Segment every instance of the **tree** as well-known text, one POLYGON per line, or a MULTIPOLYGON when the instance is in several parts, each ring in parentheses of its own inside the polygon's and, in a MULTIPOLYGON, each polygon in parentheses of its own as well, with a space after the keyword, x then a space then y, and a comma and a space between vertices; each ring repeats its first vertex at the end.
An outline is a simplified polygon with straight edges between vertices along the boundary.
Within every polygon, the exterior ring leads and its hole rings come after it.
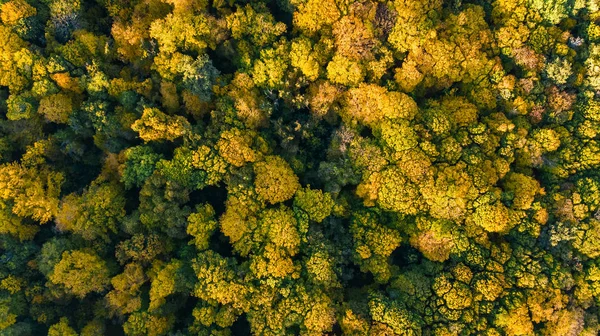
POLYGON ((82 236, 84 239, 91 240, 100 238, 108 241, 110 233, 116 233, 120 223, 125 216, 125 204, 126 200, 123 194, 123 190, 121 186, 115 183, 108 183, 96 180, 81 196, 75 194, 71 194, 62 199, 60 208, 56 216, 56 224, 58 229, 64 231, 71 231, 82 236))
POLYGON ((448 260, 450 258, 450 254, 455 249, 457 237, 451 232, 457 228, 450 221, 437 219, 433 219, 425 217, 418 217, 416 220, 416 229, 409 239, 411 245, 419 250, 429 260, 441 262, 448 260))
POLYGON ((20 20, 36 15, 37 10, 25 1, 23 0, 14 0, 3 3, 0 9, 0 18, 5 25, 16 25, 20 20))
POLYGON ((0 36, 3 41, 9 41, 0 48, 2 56, 0 59, 0 86, 10 87, 11 93, 17 94, 26 87, 29 79, 31 78, 31 68, 33 61, 31 52, 27 48, 27 43, 17 36, 9 27, 2 25, 0 28, 0 36))
POLYGON ((174 321, 172 317, 164 317, 159 315, 155 315, 145 312, 135 312, 130 315, 124 324, 123 327, 125 334, 129 336, 139 336, 143 335, 156 336, 165 335, 172 326, 174 321))
POLYGON ((235 128, 221 133, 220 138, 216 145, 220 155, 230 164, 237 167, 241 167, 248 162, 253 162, 257 160, 258 154, 256 151, 251 148, 253 140, 256 136, 251 132, 245 132, 235 128))
POLYGON ((380 219, 375 213, 368 211, 361 211, 353 215, 350 230, 352 234, 354 247, 354 258, 358 263, 362 270, 372 272, 378 282, 383 283, 387 282, 391 276, 391 267, 387 259, 392 253, 401 244, 401 237, 398 231, 385 225, 379 223, 380 219))
POLYGON ((300 0, 218 1, 195 0, 0 0, 0 335, 60 334, 197 335, 440 335, 599 335, 600 291, 600 3, 596 0, 392 1, 300 0))
POLYGON ((416 214, 420 208, 421 199, 418 187, 407 179, 397 167, 391 166, 383 171, 378 177, 377 187, 377 202, 382 209, 407 214, 416 214))
POLYGON ((528 210, 531 206, 540 187, 538 182, 534 179, 526 175, 515 173, 510 173, 505 179, 504 187, 509 192, 514 194, 513 202, 512 206, 517 209, 528 210))
POLYGON ((36 114, 34 100, 27 95, 10 95, 7 101, 8 109, 6 116, 9 120, 13 120, 30 119, 36 114))
POLYGON ((161 241, 161 237, 156 234, 134 234, 130 239, 124 240, 119 243, 116 248, 115 255, 118 261, 122 264, 124 264, 130 261, 143 264, 148 264, 161 255, 169 251, 170 247, 169 242, 161 241))
POLYGON ((43 224, 51 220, 57 211, 59 202, 58 198, 64 177, 61 173, 50 171, 47 168, 40 171, 39 169, 25 167, 16 163, 0 166, 0 199, 3 203, 8 201, 12 202, 12 212, 16 215, 22 217, 30 217, 38 221, 43 224))
POLYGON ((188 121, 183 116, 176 116, 172 117, 167 115, 156 108, 145 108, 143 111, 142 117, 134 122, 131 127, 134 131, 138 132, 140 137, 146 142, 163 140, 172 141, 187 134, 187 133, 191 127, 188 121))
POLYGON ((51 283, 62 286, 70 293, 77 297, 82 298, 91 293, 98 292, 103 292, 108 286, 110 282, 110 275, 108 267, 105 261, 95 253, 83 250, 64 251, 61 258, 54 268, 49 276, 51 283))
POLYGON ((329 216, 333 210, 334 202, 329 193, 324 193, 320 190, 307 188, 300 188, 296 193, 294 199, 294 206, 301 209, 306 212, 311 220, 319 223, 329 216))
POLYGON ((285 160, 278 156, 266 156, 264 161, 258 162, 254 164, 255 181, 254 184, 259 197, 271 204, 282 202, 291 198, 300 186, 298 178, 285 160))
POLYGON ((313 49, 311 39, 303 38, 293 41, 292 40, 290 58, 292 67, 298 68, 306 78, 312 81, 317 79, 321 71, 318 57, 313 49))
POLYGON ((505 310, 498 314, 496 319, 495 324, 503 328, 507 335, 515 336, 520 335, 528 335, 533 334, 533 325, 529 319, 527 308, 524 304, 514 309, 507 311, 505 310))
POLYGON ((58 323, 54 324, 50 327, 48 331, 48 335, 53 336, 65 335, 66 336, 76 336, 78 335, 76 331, 72 328, 69 325, 69 321, 66 317, 62 317, 58 323))
POLYGON ((298 9, 294 13, 294 26, 311 36, 322 28, 331 26, 338 20, 341 15, 340 10, 334 0, 318 1, 312 0, 298 4, 298 9))
POLYGON ((143 185, 144 181, 148 179, 153 173, 157 163, 162 159, 162 155, 154 152, 150 146, 137 146, 129 148, 124 152, 125 158, 125 162, 121 182, 125 183, 125 188, 129 189, 135 186, 140 187, 143 185))
POLYGON ((144 184, 140 192, 139 220, 150 232, 157 231, 162 232, 172 237, 182 238, 186 236, 185 229, 187 222, 187 218, 191 212, 190 206, 185 205, 189 200, 189 190, 175 182, 170 181, 160 174, 154 173, 144 184))
POLYGON ((111 313, 111 314, 122 315, 129 314, 139 310, 142 306, 141 292, 141 288, 148 280, 142 267, 136 263, 130 263, 125 266, 123 273, 117 275, 110 280, 113 288, 105 297, 107 306, 111 313))
POLYGON ((186 275, 185 265, 179 260, 173 259, 167 263, 159 262, 155 262, 150 273, 151 286, 149 291, 150 301, 148 309, 151 312, 156 310, 161 306, 165 304, 167 296, 174 294, 177 292, 185 292, 189 291, 186 275))
POLYGON ((390 328, 393 333, 405 335, 419 335, 421 332, 421 328, 419 318, 403 307, 397 301, 393 301, 385 297, 379 293, 374 293, 370 295, 370 299, 368 304, 369 308, 369 312, 374 322, 382 323, 390 328))
POLYGON ((55 37, 58 41, 63 43, 67 41, 73 31, 81 27, 80 16, 81 4, 78 0, 72 3, 62 0, 54 0, 49 3, 51 20, 53 25, 55 37))
POLYGON ((402 93, 396 92, 388 92, 385 88, 371 84, 361 84, 358 88, 354 88, 347 91, 342 117, 348 117, 351 124, 353 120, 369 126, 373 126, 373 124, 381 121, 385 118, 390 119, 402 119, 411 120, 416 114, 418 110, 416 103, 408 96, 402 93))
POLYGON ((208 248, 210 239, 212 234, 218 226, 218 222, 214 219, 215 215, 215 212, 213 208, 209 203, 204 205, 198 205, 195 212, 188 217, 187 233, 195 238, 193 241, 198 250, 204 250, 208 248))
POLYGON ((354 61, 336 53, 327 66, 327 78, 334 83, 353 87, 359 85, 364 79, 365 75, 365 71, 359 62, 354 61))
POLYGON ((182 54, 178 52, 172 53, 161 52, 154 60, 154 68, 164 80, 172 81, 176 80, 181 81, 180 89, 187 89, 193 94, 198 96, 203 101, 209 100, 212 94, 212 86, 220 72, 213 66, 212 62, 206 54, 202 54, 195 59, 188 55, 182 54))
POLYGON ((267 10, 263 4, 258 4, 254 6, 247 4, 244 6, 238 6, 235 11, 226 18, 228 27, 231 31, 232 37, 241 41, 248 40, 253 45, 259 47, 265 46, 274 42, 276 38, 285 32, 287 28, 285 24, 281 22, 276 22, 271 14, 267 10))
POLYGON ((473 215, 473 222, 483 228, 489 232, 505 232, 509 229, 510 221, 509 214, 509 210, 501 203, 498 202, 493 205, 482 205, 478 207, 475 211, 473 215))
POLYGON ((157 39, 161 52, 172 53, 178 50, 185 51, 189 50, 200 53, 207 47, 210 40, 211 28, 212 28, 207 17, 203 15, 195 14, 193 15, 189 12, 185 12, 168 14, 164 19, 154 20, 150 26, 150 37, 157 39))
POLYGON ((289 44, 281 42, 276 44, 273 48, 264 49, 260 51, 260 56, 253 64, 252 73, 252 78, 256 86, 267 89, 282 89, 288 85, 289 85, 288 73, 288 69, 290 65, 289 54, 289 44))

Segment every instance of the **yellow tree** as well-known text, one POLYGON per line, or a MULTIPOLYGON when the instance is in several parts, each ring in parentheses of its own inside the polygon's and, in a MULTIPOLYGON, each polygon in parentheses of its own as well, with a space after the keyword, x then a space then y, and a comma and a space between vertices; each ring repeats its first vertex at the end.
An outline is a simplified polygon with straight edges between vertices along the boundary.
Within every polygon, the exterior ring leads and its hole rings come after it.
POLYGON ((269 203, 273 204, 285 201, 291 198, 300 186, 298 178, 287 162, 282 158, 278 156, 266 156, 265 160, 254 164, 255 181, 254 185, 259 197, 269 203))
POLYGON ((80 298, 84 298, 87 295, 93 292, 102 292, 107 289, 110 283, 110 275, 108 267, 105 261, 99 256, 93 252, 85 250, 74 250, 64 252, 59 262, 57 263, 49 276, 49 280, 54 284, 61 286, 74 295, 80 298))
POLYGON ((183 116, 170 116, 155 108, 145 108, 141 118, 135 121, 132 125, 132 130, 136 131, 145 142, 165 140, 172 141, 187 134, 191 127, 188 121, 183 116))

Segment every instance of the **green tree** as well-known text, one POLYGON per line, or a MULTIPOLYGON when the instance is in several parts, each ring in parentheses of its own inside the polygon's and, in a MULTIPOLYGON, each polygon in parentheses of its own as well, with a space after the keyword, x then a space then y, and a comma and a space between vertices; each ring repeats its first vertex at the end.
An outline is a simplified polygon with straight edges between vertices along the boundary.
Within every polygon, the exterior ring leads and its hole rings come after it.
POLYGON ((119 225, 125 216, 125 200, 123 188, 119 184, 103 182, 97 180, 80 196, 75 194, 71 194, 63 198, 60 208, 56 216, 56 225, 59 230, 69 231, 81 235, 84 239, 91 240, 98 238, 108 240, 111 233, 116 233, 119 225))

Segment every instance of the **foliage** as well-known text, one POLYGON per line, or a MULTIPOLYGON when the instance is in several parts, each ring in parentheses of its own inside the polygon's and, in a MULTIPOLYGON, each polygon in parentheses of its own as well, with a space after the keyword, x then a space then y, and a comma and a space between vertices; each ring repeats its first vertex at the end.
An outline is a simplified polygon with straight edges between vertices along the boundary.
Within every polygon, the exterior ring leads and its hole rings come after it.
POLYGON ((600 331, 600 7, 598 0, 384 1, 299 0, 217 1, 196 0, 0 0, 0 335, 392 335, 599 335, 600 331))

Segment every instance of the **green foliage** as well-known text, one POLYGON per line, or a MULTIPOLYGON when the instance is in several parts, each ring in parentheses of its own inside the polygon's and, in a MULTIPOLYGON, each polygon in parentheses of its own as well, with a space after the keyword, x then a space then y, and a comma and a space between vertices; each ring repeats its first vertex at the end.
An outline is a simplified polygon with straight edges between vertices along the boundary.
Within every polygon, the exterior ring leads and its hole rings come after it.
POLYGON ((73 194, 64 197, 59 210, 56 216, 56 224, 58 229, 65 231, 71 231, 82 236, 85 240, 92 240, 98 238, 108 240, 110 233, 116 233, 118 226, 125 216, 125 199, 122 188, 119 184, 98 182, 93 184, 80 196, 73 194))
POLYGON ((21 95, 17 96, 11 95, 6 102, 8 109, 6 116, 9 120, 13 120, 28 119, 33 117, 36 113, 34 105, 32 99, 21 95))
POLYGON ((299 208, 306 212, 311 220, 320 223, 331 214, 332 209, 334 205, 334 202, 330 194, 324 193, 320 190, 307 188, 305 189, 299 189, 296 193, 294 199, 294 206, 299 208))
POLYGON ((125 155, 126 159, 121 180, 127 189, 134 187, 141 187, 145 181, 151 176, 154 171, 156 164, 162 157, 160 154, 153 152, 152 148, 147 146, 137 146, 129 148, 125 151, 125 155))
POLYGON ((213 208, 209 203, 205 205, 196 207, 196 211, 189 216, 188 219, 187 233, 195 238, 193 242, 198 250, 204 250, 209 248, 209 241, 218 224, 214 217, 215 217, 215 212, 213 208))

